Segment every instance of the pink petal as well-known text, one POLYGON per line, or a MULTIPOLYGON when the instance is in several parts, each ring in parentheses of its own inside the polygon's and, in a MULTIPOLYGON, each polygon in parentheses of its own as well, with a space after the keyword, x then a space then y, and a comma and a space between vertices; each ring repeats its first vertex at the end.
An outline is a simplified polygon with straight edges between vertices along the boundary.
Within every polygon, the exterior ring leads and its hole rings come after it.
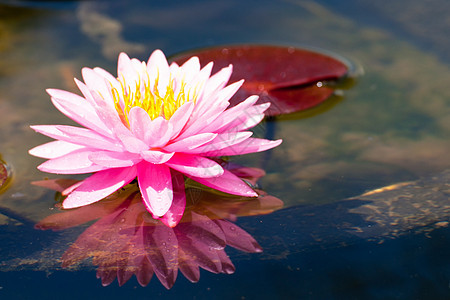
POLYGON ((170 119, 169 118, 169 122, 172 126, 173 127, 171 139, 176 138, 184 128, 189 120, 192 113, 194 109, 195 105, 193 102, 187 102, 177 109, 170 119))
POLYGON ((232 73, 233 68, 231 64, 229 66, 222 69, 210 77, 207 82, 204 88, 203 92, 201 96, 197 101, 199 103, 203 102, 203 101, 207 102, 209 98, 210 99, 219 91, 225 87, 232 73))
POLYGON ((140 79, 146 79, 148 78, 145 76, 145 78, 141 76, 146 74, 146 66, 145 62, 139 60, 135 58, 132 58, 131 61, 131 63, 135 71, 140 75, 141 75, 140 79))
POLYGON ((249 97, 245 100, 238 104, 226 110, 224 114, 230 117, 239 113, 246 110, 251 107, 258 101, 259 97, 254 95, 249 97))
POLYGON ((210 124, 229 106, 229 102, 224 102, 220 103, 216 103, 212 106, 210 106, 210 109, 206 111, 202 114, 200 114, 194 110, 189 119, 184 129, 180 135, 176 139, 178 140, 183 139, 189 136, 205 132, 205 131, 201 130, 206 127, 210 124))
POLYGON ((191 150, 203 145, 213 140, 217 135, 218 134, 212 133, 203 133, 201 134, 195 135, 187 137, 181 140, 175 142, 164 147, 164 150, 171 152, 185 152, 189 153, 189 150, 191 150))
POLYGON ((220 176, 216 177, 206 178, 201 178, 187 175, 194 180, 202 184, 226 193, 242 196, 249 197, 256 197, 259 195, 251 189, 245 182, 230 172, 224 169, 224 174, 220 176))
POLYGON ((209 78, 207 86, 211 94, 225 87, 229 80, 232 74, 233 70, 233 66, 234 65, 230 64, 228 66, 223 68, 214 74, 209 78))
POLYGON ((92 93, 92 98, 93 104, 99 117, 106 126, 111 129, 113 133, 116 137, 122 136, 133 136, 129 129, 123 124, 114 106, 114 103, 109 103, 102 98, 98 95, 92 93))
POLYGON ((102 68, 98 67, 95 67, 93 70, 98 74, 103 77, 109 82, 112 84, 116 82, 117 84, 117 79, 111 74, 107 71, 102 68))
MULTIPOLYGON (((97 115, 100 120, 104 125, 110 132, 115 126, 111 126, 111 122, 114 124, 120 121, 119 117, 115 108, 114 100, 109 101, 105 101, 96 91, 91 91, 88 86, 75 78, 75 82, 87 101, 94 109, 97 115)), ((111 85, 115 86, 120 85, 116 79, 111 85)))
POLYGON ((96 110, 92 106, 90 102, 83 98, 75 94, 70 93, 65 91, 53 89, 47 89, 47 93, 51 96, 51 99, 55 107, 68 117, 70 118, 79 124, 98 132, 103 135, 110 136, 111 134, 111 130, 105 126, 96 113, 96 110))
POLYGON ((264 151, 275 147, 281 144, 282 140, 281 139, 272 141, 272 140, 261 139, 257 138, 250 138, 240 143, 233 145, 229 147, 218 150, 214 150, 202 153, 202 155, 207 156, 225 156, 240 155, 244 154, 264 151))
POLYGON ((108 80, 93 70, 88 68, 82 68, 82 75, 85 83, 88 88, 99 96, 112 107, 114 107, 113 99, 111 92, 111 85, 108 80))
POLYGON ((130 124, 130 129, 134 136, 143 141, 145 140, 144 138, 145 134, 149 129, 151 127, 151 123, 152 121, 150 117, 147 112, 143 109, 139 107, 133 107, 130 111, 128 115, 128 119, 130 124))
POLYGON ((85 148, 85 147, 80 145, 74 144, 67 142, 57 140, 50 142, 46 143, 33 148, 29 150, 29 154, 38 157, 49 159, 51 159, 63 156, 77 150, 85 148))
POLYGON ((250 128, 252 128, 258 124, 264 119, 265 115, 266 114, 262 113, 257 115, 251 115, 243 114, 240 119, 236 120, 233 122, 228 124, 227 127, 221 128, 221 130, 227 131, 231 130, 236 131, 242 131, 247 130, 250 128))
POLYGON ((230 84, 219 91, 216 96, 217 98, 216 102, 217 101, 222 102, 222 101, 226 101, 228 102, 231 98, 240 88, 243 85, 244 81, 245 80, 240 80, 231 84, 230 84))
POLYGON ((151 121, 144 134, 144 140, 149 147, 155 148, 159 147, 163 147, 167 144, 170 139, 172 135, 172 124, 162 117, 159 117, 151 121))
POLYGON ((169 69, 172 74, 174 74, 179 70, 179 66, 176 62, 172 62, 169 66, 169 69))
POLYGON ((178 171, 190 176, 205 178, 221 176, 224 171, 222 167, 217 163, 207 158, 199 156, 180 153, 176 153, 166 164, 168 166, 178 171))
MULTIPOLYGON (((188 99, 196 99, 196 101, 201 98, 206 84, 210 76, 212 70, 213 64, 212 62, 208 63, 203 69, 199 69, 200 65, 197 59, 198 66, 194 66, 192 70, 192 74, 187 75, 181 72, 179 74, 183 78, 177 78, 177 82, 184 82, 185 86, 184 91, 187 92, 188 99)), ((177 90, 176 95, 178 94, 179 90, 177 90)), ((180 69, 183 70, 183 68, 180 69)))
POLYGON ((227 109, 210 124, 202 129, 204 131, 216 132, 220 132, 224 131, 221 128, 225 127, 232 122, 242 114, 246 109, 254 104, 258 100, 258 96, 251 96, 244 101, 233 107, 227 109))
POLYGON ((90 204, 100 200, 108 196, 114 192, 132 181, 137 176, 136 167, 127 167, 125 168, 117 168, 100 171, 92 175, 83 181, 83 183, 71 193, 68 196, 63 203, 63 208, 68 209, 82 206, 90 204))
POLYGON ((92 162, 98 165, 108 168, 129 167, 134 165, 138 163, 142 160, 141 155, 127 152, 121 152, 101 151, 97 151, 92 153, 88 157, 92 162))
POLYGON ((142 151, 140 155, 145 160, 150 163, 155 164, 161 164, 165 163, 174 156, 174 152, 169 153, 157 150, 149 150, 147 151, 142 151))
POLYGON ((148 211, 159 217, 163 216, 169 209, 171 207, 173 198, 172 181, 169 168, 163 164, 158 165, 146 162, 142 162, 137 165, 138 169, 138 182, 143 199, 148 211))
POLYGON ((141 153, 141 152, 146 150, 149 148, 146 143, 130 134, 130 132, 126 132, 126 134, 117 134, 117 138, 119 139, 126 150, 127 151, 133 153, 141 153))
POLYGON ((90 103, 93 108, 95 105, 94 97, 91 90, 86 86, 86 84, 75 78, 74 80, 76 84, 82 93, 88 103, 90 103))
POLYGON ((187 87, 192 88, 197 88, 201 87, 201 90, 200 95, 202 94, 207 83, 210 77, 213 66, 213 62, 210 62, 197 73, 195 75, 191 82, 191 86, 189 82, 187 87))
POLYGON ((171 171, 173 190, 173 199, 172 204, 167 213, 162 216, 160 220, 167 226, 174 228, 180 221, 183 216, 186 204, 185 186, 184 181, 184 175, 176 171, 171 171))
POLYGON ((122 151, 123 149, 120 144, 113 140, 97 133, 89 129, 77 127, 62 125, 34 125, 36 126, 29 126, 36 131, 42 134, 58 140, 65 141, 70 143, 82 145, 88 147, 97 148, 106 150, 117 151, 122 151))
POLYGON ((242 85, 244 81, 242 80, 237 82, 236 82, 227 86, 219 91, 215 94, 207 101, 203 101, 197 104, 194 114, 198 116, 202 115, 207 111, 211 109, 212 109, 211 104, 212 103, 214 103, 214 107, 215 107, 220 104, 227 104, 225 108, 229 106, 229 101, 233 95, 237 92, 242 85))
POLYGON ((80 174, 94 172, 106 169, 104 166, 96 165, 89 159, 89 155, 96 151, 94 149, 84 148, 82 149, 76 150, 62 156, 55 158, 49 160, 45 162, 38 166, 38 169, 44 172, 54 173, 59 174, 80 174))
MULTIPOLYGON (((209 143, 199 147, 190 151, 190 153, 203 153, 207 152, 208 153, 212 151, 218 151, 222 149, 226 149, 235 145, 241 143, 250 138, 253 133, 248 131, 243 132, 227 133, 222 133, 218 135, 214 140, 209 143)), ((209 156, 208 154, 203 156, 209 156)))
POLYGON ((151 55, 148 61, 147 65, 147 69, 149 76, 151 87, 153 90, 154 86, 152 86, 156 79, 158 79, 158 87, 157 87, 159 94, 163 97, 166 93, 169 82, 170 75, 169 66, 167 60, 165 56, 161 50, 155 50, 151 55))
POLYGON ((222 130, 230 130, 230 129, 242 131, 242 130, 246 130, 255 126, 263 120, 265 115, 264 112, 270 107, 270 103, 263 103, 265 104, 256 105, 249 108, 243 113, 241 115, 239 119, 233 122, 229 123, 226 127, 222 128, 222 130))
POLYGON ((200 71, 200 63, 198 57, 193 56, 195 57, 192 57, 188 60, 182 65, 180 66, 179 71, 179 76, 177 79, 182 79, 184 82, 189 83, 193 82, 195 77, 200 71))
POLYGON ((121 80, 125 79, 126 83, 126 85, 135 88, 133 84, 139 81, 139 75, 134 68, 131 60, 128 56, 128 55, 123 52, 119 54, 118 63, 118 68, 117 72, 119 80, 121 80))

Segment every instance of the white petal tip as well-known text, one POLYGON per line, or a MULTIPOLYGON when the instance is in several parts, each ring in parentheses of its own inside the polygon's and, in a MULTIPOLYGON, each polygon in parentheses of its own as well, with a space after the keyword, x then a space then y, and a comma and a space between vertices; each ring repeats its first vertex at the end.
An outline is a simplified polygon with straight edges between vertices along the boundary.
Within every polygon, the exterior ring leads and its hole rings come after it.
POLYGON ((74 203, 70 203, 73 201, 69 201, 65 200, 62 204, 62 209, 71 209, 79 207, 79 206, 74 203))
POLYGON ((254 191, 250 191, 246 194, 248 194, 248 197, 258 197, 259 195, 254 191))

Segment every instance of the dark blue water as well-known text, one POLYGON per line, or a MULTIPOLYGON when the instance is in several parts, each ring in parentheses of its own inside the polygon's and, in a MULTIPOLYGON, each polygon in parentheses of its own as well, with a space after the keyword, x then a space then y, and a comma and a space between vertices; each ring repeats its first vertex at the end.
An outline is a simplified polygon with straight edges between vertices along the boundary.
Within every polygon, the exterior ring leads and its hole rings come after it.
POLYGON ((140 299, 166 298, 171 299, 207 299, 211 298, 222 299, 365 299, 446 299, 448 295, 448 284, 450 260, 448 256, 450 232, 446 229, 439 229, 426 236, 411 234, 379 244, 374 242, 360 241, 344 247, 334 244, 326 244, 297 252, 296 248, 302 246, 295 243, 296 232, 284 230, 281 234, 276 222, 267 219, 279 220, 280 216, 276 212, 274 216, 244 222, 247 227, 262 225, 267 231, 253 235, 266 241, 261 243, 268 253, 242 256, 238 251, 229 251, 229 255, 235 263, 237 269, 234 275, 213 274, 202 270, 199 283, 192 284, 180 275, 173 288, 168 291, 154 277, 147 287, 141 287, 134 278, 121 287, 115 283, 103 288, 95 277, 95 271, 91 270, 74 272, 64 271, 47 272, 27 271, 5 272, 0 273, 1 291, 3 299, 59 299, 63 298, 71 299, 107 297, 111 299, 131 298, 140 299), (271 248, 267 234, 280 243, 285 242, 282 253, 276 248, 271 248), (270 229, 260 223, 270 222, 270 229), (288 235, 287 241, 282 241, 288 235))

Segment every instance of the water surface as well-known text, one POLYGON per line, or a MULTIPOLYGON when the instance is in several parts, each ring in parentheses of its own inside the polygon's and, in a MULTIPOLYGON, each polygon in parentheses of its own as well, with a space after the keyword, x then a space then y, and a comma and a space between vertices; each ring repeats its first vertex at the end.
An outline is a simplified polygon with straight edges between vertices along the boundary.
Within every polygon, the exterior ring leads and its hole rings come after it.
MULTIPOLYGON (((54 257, 46 252, 45 264, 2 265, 5 271, 0 274, 0 296, 7 298, 74 298, 101 295, 117 299, 127 296, 145 299, 154 296, 200 298, 357 298, 372 299, 449 298, 449 231, 445 227, 430 232, 410 233, 380 244, 363 239, 323 240, 315 246, 305 247, 296 227, 300 205, 320 208, 383 186, 433 176, 450 168, 450 92, 447 86, 450 79, 448 29, 447 17, 450 8, 446 1, 400 1, 384 6, 367 1, 349 1, 338 5, 331 1, 199 1, 134 1, 97 1, 45 2, 5 1, 0 6, 0 155, 13 169, 14 178, 9 189, 0 196, 0 205, 20 216, 15 219, 0 214, 0 223, 3 227, 0 262, 15 246, 19 257, 35 259, 41 249, 55 247, 54 257), (29 149, 48 140, 29 129, 30 124, 72 124, 53 107, 44 89, 52 87, 77 92, 72 77, 81 78, 80 68, 100 66, 114 73, 118 54, 121 50, 144 61, 156 47, 170 55, 197 48, 231 43, 255 43, 313 47, 334 52, 362 66, 365 72, 352 87, 332 100, 336 104, 326 111, 281 118, 274 123, 274 138, 283 138, 283 145, 270 152, 270 160, 262 154, 250 155, 234 160, 248 166, 264 168, 267 174, 260 182, 265 191, 283 200, 286 208, 271 215, 238 219, 238 224, 255 237, 266 251, 260 254, 246 254, 232 250, 228 252, 237 269, 234 275, 216 275, 203 271, 199 283, 192 284, 180 276, 169 292, 154 278, 146 288, 141 288, 134 279, 119 288, 115 283, 104 289, 95 278, 95 271, 87 265, 78 271, 59 271, 57 258, 81 231, 69 231, 65 238, 54 239, 52 233, 25 230, 23 222, 35 222, 55 212, 53 193, 29 183, 50 176, 35 169, 42 160, 27 155, 29 149)), ((254 130, 260 137, 267 134, 268 124, 263 124, 254 130)), ((327 223, 326 217, 311 225, 318 227, 327 223)), ((449 221, 445 215, 435 222, 449 221)))

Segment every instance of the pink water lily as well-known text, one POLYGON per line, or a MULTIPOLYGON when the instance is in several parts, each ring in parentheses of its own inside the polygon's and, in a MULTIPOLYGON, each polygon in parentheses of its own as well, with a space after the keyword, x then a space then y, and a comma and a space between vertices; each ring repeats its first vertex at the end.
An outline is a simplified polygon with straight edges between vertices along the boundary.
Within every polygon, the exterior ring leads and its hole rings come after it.
POLYGON ((212 62, 201 69, 198 57, 193 57, 180 66, 174 63, 169 65, 164 55, 159 49, 152 53, 147 63, 128 57, 124 52, 119 55, 117 78, 101 68, 83 68, 82 73, 84 81, 75 80, 83 96, 56 89, 47 89, 55 108, 85 128, 63 125, 46 125, 30 126, 36 131, 57 140, 32 148, 29 154, 48 159, 38 167, 41 171, 60 174, 94 174, 62 192, 67 196, 63 203, 63 208, 75 208, 99 201, 137 178, 145 206, 154 218, 160 218, 167 225, 173 227, 179 222, 185 208, 184 185, 184 175, 202 184, 227 193, 249 197, 257 195, 248 185, 211 158, 219 156, 237 155, 267 150, 280 144, 281 140, 274 141, 252 138, 249 129, 261 121, 269 104, 254 105, 259 97, 253 96, 230 108, 229 101, 242 84, 242 80, 226 86, 232 72, 231 65, 211 76, 212 62))

